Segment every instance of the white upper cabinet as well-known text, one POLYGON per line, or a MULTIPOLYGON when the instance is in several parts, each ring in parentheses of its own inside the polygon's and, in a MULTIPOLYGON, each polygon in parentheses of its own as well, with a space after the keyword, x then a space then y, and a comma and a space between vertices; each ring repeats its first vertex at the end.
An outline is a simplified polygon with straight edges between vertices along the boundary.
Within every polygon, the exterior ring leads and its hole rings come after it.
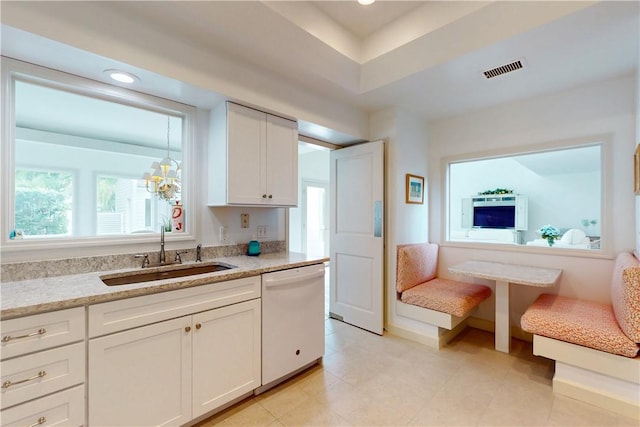
POLYGON ((245 206, 297 206, 298 181, 297 160, 298 135, 296 122, 250 108, 227 102, 212 112, 209 151, 209 205, 216 206, 230 205, 245 206))

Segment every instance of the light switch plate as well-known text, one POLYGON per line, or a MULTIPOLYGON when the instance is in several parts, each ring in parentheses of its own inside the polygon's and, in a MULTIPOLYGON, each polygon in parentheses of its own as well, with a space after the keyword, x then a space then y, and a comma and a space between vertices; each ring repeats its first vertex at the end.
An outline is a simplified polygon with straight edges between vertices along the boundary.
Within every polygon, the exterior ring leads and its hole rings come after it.
POLYGON ((267 226, 265 225, 261 225, 257 227, 257 238, 259 239, 263 239, 267 238, 267 226))
POLYGON ((241 228, 249 228, 249 214, 245 213, 242 213, 241 216, 241 228))

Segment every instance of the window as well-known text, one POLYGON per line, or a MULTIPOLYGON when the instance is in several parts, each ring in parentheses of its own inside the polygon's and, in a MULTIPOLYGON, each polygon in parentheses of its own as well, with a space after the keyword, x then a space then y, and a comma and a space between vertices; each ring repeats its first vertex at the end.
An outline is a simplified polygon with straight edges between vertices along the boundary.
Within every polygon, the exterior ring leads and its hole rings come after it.
POLYGON ((574 146, 567 146, 536 152, 516 153, 504 156, 490 156, 448 161, 448 179, 449 193, 447 241, 469 243, 494 243, 547 248, 600 250, 606 239, 602 229, 604 209, 603 195, 605 186, 602 170, 604 144, 599 142, 574 146), (539 230, 546 225, 551 225, 559 231, 558 238, 551 242, 541 236, 539 230))
POLYGON ((17 169, 15 176, 15 208, 16 230, 20 230, 21 234, 32 236, 53 236, 70 235, 72 231, 73 175, 67 172, 17 169))
POLYGON ((182 170, 188 170, 186 152, 188 148, 195 108, 30 65, 3 59, 3 66, 8 62, 10 71, 3 71, 3 98, 7 95, 13 115, 5 114, 2 120, 10 125, 10 147, 3 147, 4 182, 13 182, 13 192, 3 192, 3 205, 9 206, 3 225, 3 242, 17 244, 27 241, 45 243, 57 239, 87 238, 129 240, 146 233, 157 233, 170 221, 172 204, 177 200, 188 206, 188 176, 181 176, 182 190, 173 200, 164 200, 151 193, 143 176, 147 172, 153 172, 152 164, 166 157, 174 159, 182 170))
POLYGON ((96 192, 97 196, 97 235, 138 233, 148 231, 156 231, 151 227, 155 224, 167 225, 171 214, 171 208, 169 204, 153 196, 147 191, 144 180, 109 176, 98 176, 96 192), (157 219, 152 222, 152 218, 157 219))

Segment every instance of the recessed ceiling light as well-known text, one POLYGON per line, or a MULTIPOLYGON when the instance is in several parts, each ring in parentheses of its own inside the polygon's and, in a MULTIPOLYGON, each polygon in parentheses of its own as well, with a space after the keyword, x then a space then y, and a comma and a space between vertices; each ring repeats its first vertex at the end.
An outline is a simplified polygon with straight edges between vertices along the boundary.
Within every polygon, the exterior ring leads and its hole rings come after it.
POLYGON ((358 3, 362 5, 369 5, 375 2, 375 0, 358 0, 358 3))
POLYGON ((130 84, 141 80, 133 74, 126 72, 118 70, 110 69, 103 72, 108 75, 112 79, 122 83, 130 84))

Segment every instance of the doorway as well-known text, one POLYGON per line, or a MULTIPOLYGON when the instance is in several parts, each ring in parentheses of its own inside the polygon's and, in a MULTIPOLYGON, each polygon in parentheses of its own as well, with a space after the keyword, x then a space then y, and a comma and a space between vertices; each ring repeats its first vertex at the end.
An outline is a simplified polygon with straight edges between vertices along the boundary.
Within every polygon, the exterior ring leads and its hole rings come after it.
POLYGON ((307 254, 316 257, 326 257, 329 253, 329 240, 328 242, 329 231, 328 227, 329 221, 328 199, 329 191, 329 185, 325 182, 317 182, 302 180, 302 246, 307 254))
MULTIPOLYGON (((288 246, 290 251, 308 253, 316 256, 329 257, 329 200, 330 154, 331 148, 324 146, 300 141, 298 158, 299 164, 299 199, 298 208, 289 208, 288 246)), ((325 274, 325 315, 328 316, 329 298, 329 263, 327 263, 325 274)))

